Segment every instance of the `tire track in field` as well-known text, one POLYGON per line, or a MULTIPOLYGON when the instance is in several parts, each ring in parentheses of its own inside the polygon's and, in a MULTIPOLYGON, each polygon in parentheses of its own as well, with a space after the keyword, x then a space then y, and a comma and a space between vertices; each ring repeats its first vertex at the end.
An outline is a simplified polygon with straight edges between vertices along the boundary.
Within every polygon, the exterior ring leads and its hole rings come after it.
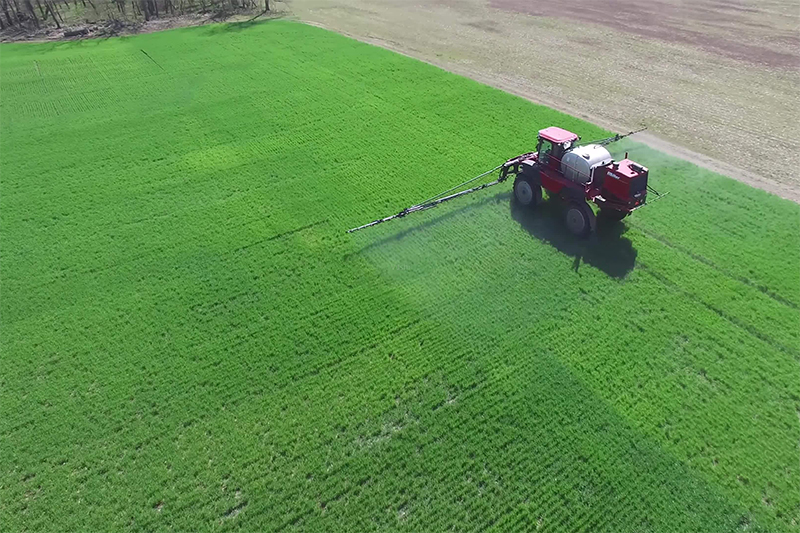
POLYGON ((684 254, 697 261, 711 268, 722 275, 732 280, 737 281, 757 290, 773 300, 794 310, 800 309, 800 306, 784 297, 772 291, 767 286, 759 285, 745 277, 730 272, 708 259, 689 250, 683 246, 673 243, 663 236, 650 230, 645 229, 637 225, 630 225, 645 235, 654 239, 671 249, 684 254))
MULTIPOLYGON (((391 462, 382 462, 380 467, 363 472, 363 464, 357 459, 368 451, 356 445, 357 438, 349 445, 357 448, 353 456, 347 455, 342 457, 339 463, 324 472, 319 472, 321 483, 330 482, 328 486, 319 489, 315 501, 307 503, 287 517, 278 529, 284 529, 290 525, 298 526, 319 507, 325 509, 331 504, 337 503, 346 497, 360 492, 370 485, 374 478, 381 478, 382 474, 392 466, 391 462), (355 469, 356 479, 346 487, 337 489, 340 485, 338 476, 344 471, 355 469)), ((353 435, 368 433, 373 426, 369 420, 348 424, 348 431, 353 435)), ((396 405, 380 411, 376 416, 377 422, 384 422, 400 409, 396 405)), ((393 334, 405 331, 418 324, 421 320, 417 319, 410 323, 399 326, 392 331, 393 334)), ((319 447, 330 447, 336 440, 331 437, 319 443, 319 447)), ((243 467, 259 463, 261 458, 255 457, 243 462, 243 467)), ((362 353, 378 347, 380 343, 376 342, 373 346, 359 348, 355 353, 362 353)), ((263 476, 259 475, 245 480, 244 484, 249 485, 263 476)), ((418 379, 426 381, 431 376, 430 371, 418 379)), ((264 509, 252 511, 251 516, 263 514, 264 509)), ((409 422, 403 426, 391 432, 394 433, 405 430, 409 422)), ((411 415, 411 424, 418 423, 417 417, 411 415)), ((477 388, 477 384, 463 390, 467 392, 477 388)), ((283 498, 287 502, 292 502, 294 497, 290 496, 283 498)), ((278 390, 284 390, 293 384, 287 383, 278 390)), ((380 438, 375 444, 380 444, 385 440, 380 438)), ((344 358, 335 362, 337 364, 348 358, 344 358)), ((313 376, 318 372, 312 372, 313 376)), ((433 412, 438 411, 434 407, 433 412)))
POLYGON ((167 71, 161 65, 144 50, 142 49, 139 50, 149 59, 155 64, 163 71, 167 71))
MULTIPOLYGON (((382 347, 389 340, 395 339, 411 331, 410 335, 416 335, 415 331, 420 325, 420 318, 409 320, 390 329, 388 324, 381 325, 381 330, 386 330, 385 334, 380 337, 372 337, 356 348, 337 353, 330 357, 319 360, 309 365, 304 364, 281 369, 281 375, 285 381, 270 382, 274 392, 282 391, 294 386, 305 380, 333 370, 359 356, 382 347)), ((231 352, 252 341, 264 333, 261 329, 255 329, 234 339, 222 346, 213 345, 209 353, 216 351, 231 352)), ((325 303, 310 315, 316 315, 338 302, 346 300, 346 295, 325 303)), ((225 302, 233 300, 249 293, 242 293, 225 300, 212 303, 205 307, 216 308, 225 302)), ((203 368, 217 367, 222 361, 218 359, 209 362, 203 368)), ((191 311, 198 312, 203 305, 199 304, 191 307, 191 311)), ((187 349, 194 349, 197 345, 192 343, 187 349)))
POLYGON ((258 245, 268 242, 284 238, 317 226, 322 225, 328 222, 328 219, 324 219, 319 221, 282 232, 274 234, 266 238, 235 249, 232 253, 237 253, 258 245))
POLYGON ((684 297, 692 301, 701 305, 708 310, 713 312, 733 325, 743 330, 774 348, 788 355, 796 357, 800 354, 797 350, 787 346, 765 334, 755 327, 729 314, 713 305, 706 302, 684 289, 678 284, 670 280, 665 276, 654 270, 644 263, 641 263, 637 266, 668 288, 679 293, 684 297))
MULTIPOLYGON (((372 445, 359 445, 357 441, 367 433, 377 440, 372 444, 379 445, 388 440, 395 434, 405 430, 410 426, 419 424, 419 416, 412 413, 412 407, 416 407, 422 412, 427 412, 428 404, 421 400, 411 403, 411 398, 405 398, 402 403, 382 410, 371 419, 357 421, 353 424, 347 421, 347 432, 356 438, 346 446, 343 451, 354 447, 354 453, 344 455, 324 472, 319 472, 323 487, 318 490, 313 502, 309 502, 297 509, 280 524, 278 531, 290 526, 297 526, 314 513, 318 508, 325 509, 349 496, 358 496, 371 485, 374 479, 380 479, 393 465, 391 461, 381 461, 377 468, 369 467, 365 470, 364 463, 359 459, 372 452, 368 452, 372 445), (378 435, 373 435, 375 428, 392 420, 392 415, 405 410, 404 423, 400 428, 392 428, 388 433, 382 432, 378 435), (343 488, 336 488, 341 486, 340 474, 351 472, 353 481, 343 488)), ((471 397, 479 388, 476 383, 459 389, 458 398, 471 397)), ((330 437, 317 444, 321 449, 335 444, 335 437, 330 437)), ((435 416, 444 403, 443 401, 431 407, 429 416, 435 416)), ((418 378, 418 382, 428 383, 434 372, 428 372, 418 378)), ((251 460, 244 461, 243 465, 257 464, 262 460, 258 457, 251 460)), ((262 475, 252 476, 244 482, 248 485, 261 478, 262 475)), ((412 324, 396 328, 396 330, 404 330, 420 321, 415 319, 412 324)), ((294 497, 289 496, 283 499, 288 502, 295 501, 294 497)), ((265 512, 262 508, 256 515, 265 512)), ((379 458, 373 454, 372 458, 379 458)))
MULTIPOLYGON (((349 361, 358 356, 379 348, 389 340, 394 339, 407 330, 412 329, 418 326, 420 319, 415 319, 408 323, 395 328, 384 338, 380 338, 368 345, 363 345, 353 350, 348 351, 339 357, 335 357, 325 361, 321 361, 317 364, 305 369, 299 368, 300 372, 292 373, 290 372, 288 376, 289 380, 282 384, 276 383, 273 390, 278 391, 283 391, 309 378, 317 376, 326 371, 330 371, 349 361)), ((249 337, 254 337, 256 332, 249 337)))

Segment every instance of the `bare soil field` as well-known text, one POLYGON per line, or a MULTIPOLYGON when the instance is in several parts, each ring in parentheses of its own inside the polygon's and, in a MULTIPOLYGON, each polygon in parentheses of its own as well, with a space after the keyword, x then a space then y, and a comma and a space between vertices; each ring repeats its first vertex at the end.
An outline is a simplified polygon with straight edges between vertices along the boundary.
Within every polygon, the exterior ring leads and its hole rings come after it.
MULTIPOLYGON (((800 42, 797 31, 797 4, 786 2, 753 2, 751 6, 741 2, 702 0, 694 2, 659 1, 641 2, 630 0, 577 0, 570 3, 568 18, 585 23, 603 25, 618 31, 627 32, 643 37, 696 46, 707 51, 728 57, 771 67, 790 68, 798 66, 797 52, 800 42)), ((490 5, 497 8, 546 17, 564 17, 564 8, 558 3, 536 0, 491 0, 490 5)))
POLYGON ((0 32, 0 42, 34 42, 65 41, 87 39, 96 39, 156 32, 182 27, 201 25, 213 21, 208 15, 192 14, 144 21, 130 20, 111 20, 89 21, 72 20, 70 25, 66 25, 59 28, 51 25, 43 25, 39 28, 33 29, 25 27, 9 27, 0 32))
MULTIPOLYGON (((567 5, 536 0, 418 0, 414 5, 398 0, 292 0, 287 6, 296 17, 372 43, 387 47, 618 131, 646 125, 650 131, 638 139, 661 150, 790 199, 800 202, 800 158, 797 102, 800 83, 800 11, 795 1, 781 0, 768 2, 699 0, 695 2, 661 1, 644 3, 631 0, 577 0, 567 5)), ((517 123, 508 127, 525 128, 517 123)))

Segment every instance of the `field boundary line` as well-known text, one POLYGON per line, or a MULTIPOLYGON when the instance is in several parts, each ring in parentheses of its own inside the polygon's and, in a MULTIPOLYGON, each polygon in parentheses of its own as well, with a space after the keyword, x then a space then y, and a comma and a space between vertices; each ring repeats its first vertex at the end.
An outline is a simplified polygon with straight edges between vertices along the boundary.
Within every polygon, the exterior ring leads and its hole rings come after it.
MULTIPOLYGON (((591 123, 611 131, 627 131, 631 127, 588 114, 563 103, 544 98, 519 88, 497 77, 492 77, 470 68, 450 65, 419 57, 402 48, 399 43, 388 41, 375 36, 360 36, 344 31, 340 31, 321 23, 302 19, 297 20, 302 23, 339 34, 363 43, 379 47, 427 64, 456 75, 465 77, 482 84, 522 98, 536 104, 541 105, 591 123)), ((773 181, 765 177, 697 152, 647 132, 642 132, 637 138, 639 142, 666 155, 680 159, 756 188, 800 204, 800 189, 781 183, 773 181)))

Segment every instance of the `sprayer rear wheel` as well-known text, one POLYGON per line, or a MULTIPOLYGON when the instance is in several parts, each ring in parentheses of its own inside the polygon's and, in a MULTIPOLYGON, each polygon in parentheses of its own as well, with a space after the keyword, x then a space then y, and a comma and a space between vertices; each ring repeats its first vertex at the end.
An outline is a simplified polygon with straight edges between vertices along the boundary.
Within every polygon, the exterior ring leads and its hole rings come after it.
POLYGON ((567 227, 571 233, 579 237, 585 237, 595 230, 596 226, 596 216, 586 202, 575 202, 570 203, 567 207, 565 218, 567 227))

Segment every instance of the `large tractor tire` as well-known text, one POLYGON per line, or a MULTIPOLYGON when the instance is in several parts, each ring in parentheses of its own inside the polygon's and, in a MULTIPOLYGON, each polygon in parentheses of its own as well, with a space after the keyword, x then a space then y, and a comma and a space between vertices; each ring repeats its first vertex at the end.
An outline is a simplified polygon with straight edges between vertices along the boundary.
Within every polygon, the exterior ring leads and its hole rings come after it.
POLYGON ((571 233, 578 237, 586 237, 596 229, 596 217, 593 211, 585 201, 574 201, 569 203, 566 209, 566 214, 565 218, 567 227, 571 233))
POLYGON ((599 213, 600 217, 608 221, 619 221, 626 217, 629 213, 612 209, 605 209, 601 208, 599 213))
POLYGON ((542 189, 538 179, 527 174, 518 174, 514 183, 513 189, 516 202, 525 207, 534 207, 542 202, 542 189))

